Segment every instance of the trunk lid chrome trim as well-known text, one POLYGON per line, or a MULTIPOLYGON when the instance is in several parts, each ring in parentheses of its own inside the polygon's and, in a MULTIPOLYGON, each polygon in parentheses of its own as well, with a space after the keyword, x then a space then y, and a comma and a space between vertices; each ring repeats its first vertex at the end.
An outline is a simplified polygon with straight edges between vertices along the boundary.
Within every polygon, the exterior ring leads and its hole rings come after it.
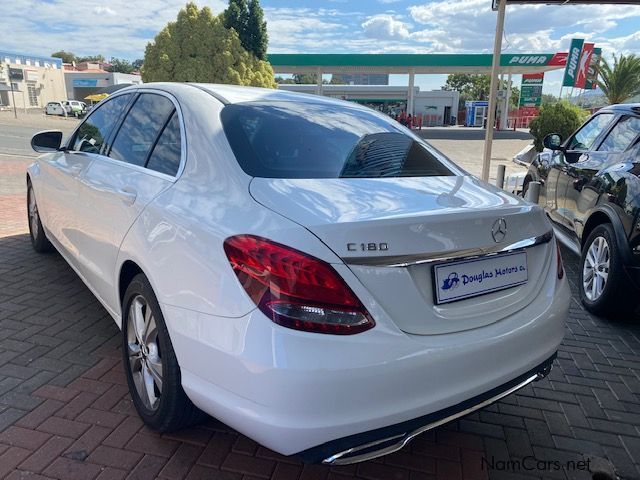
POLYGON ((520 240, 508 245, 502 245, 498 244, 487 247, 446 251, 413 255, 384 256, 368 257, 346 257, 342 259, 346 264, 356 265, 386 267, 404 267, 421 264, 470 258, 507 252, 530 247, 550 242, 553 237, 553 230, 549 231, 541 235, 520 240))

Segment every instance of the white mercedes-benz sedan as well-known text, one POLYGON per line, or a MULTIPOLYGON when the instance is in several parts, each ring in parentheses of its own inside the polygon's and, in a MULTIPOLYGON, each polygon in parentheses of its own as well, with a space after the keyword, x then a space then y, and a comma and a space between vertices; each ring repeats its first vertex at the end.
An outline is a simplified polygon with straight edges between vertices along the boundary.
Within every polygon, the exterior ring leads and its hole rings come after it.
POLYGON ((484 183, 462 170, 420 138, 384 115, 348 102, 281 91, 222 85, 157 83, 122 89, 101 102, 63 143, 61 132, 47 131, 33 136, 32 147, 43 154, 27 170, 29 227, 34 248, 40 253, 56 247, 121 328, 124 366, 135 408, 148 426, 165 432, 193 424, 205 411, 272 450, 308 461, 340 464, 353 463, 398 450, 418 434, 483 407, 547 374, 562 338, 570 294, 556 242, 543 209, 484 183))

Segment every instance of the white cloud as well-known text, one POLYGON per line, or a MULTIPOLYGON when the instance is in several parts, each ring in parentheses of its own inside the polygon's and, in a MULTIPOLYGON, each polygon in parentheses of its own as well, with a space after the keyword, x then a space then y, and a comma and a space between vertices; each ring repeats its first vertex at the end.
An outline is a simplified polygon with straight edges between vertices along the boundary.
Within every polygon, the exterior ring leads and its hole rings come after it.
POLYGON ((367 19, 361 26, 366 36, 377 39, 385 40, 394 39, 405 39, 409 37, 409 31, 406 24, 401 21, 395 19, 392 15, 386 14, 380 14, 367 19))
POLYGON ((108 6, 98 6, 94 7, 93 12, 98 15, 104 14, 111 15, 116 15, 116 13, 113 9, 108 6))

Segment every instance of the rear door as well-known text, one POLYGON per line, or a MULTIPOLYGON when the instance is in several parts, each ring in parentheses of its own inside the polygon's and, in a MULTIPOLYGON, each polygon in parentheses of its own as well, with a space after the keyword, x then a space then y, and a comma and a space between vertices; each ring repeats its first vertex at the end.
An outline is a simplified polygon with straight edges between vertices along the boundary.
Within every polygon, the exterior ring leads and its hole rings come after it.
POLYGON ((84 231, 83 244, 80 250, 85 253, 83 260, 85 275, 95 292, 109 308, 117 312, 118 300, 116 280, 114 274, 118 251, 126 233, 147 204, 163 191, 171 186, 177 177, 183 156, 181 140, 182 135, 178 104, 172 97, 160 92, 145 91, 137 96, 100 157, 94 160, 83 176, 80 196, 84 231))

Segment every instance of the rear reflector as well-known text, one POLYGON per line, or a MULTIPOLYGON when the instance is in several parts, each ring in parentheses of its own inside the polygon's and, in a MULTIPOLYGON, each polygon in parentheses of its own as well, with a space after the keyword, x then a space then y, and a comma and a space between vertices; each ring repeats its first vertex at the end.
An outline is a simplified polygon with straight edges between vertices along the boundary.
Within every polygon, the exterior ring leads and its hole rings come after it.
POLYGON ((228 259, 242 286, 261 311, 275 323, 290 328, 312 332, 343 335, 359 333, 372 328, 375 324, 366 309, 348 286, 330 264, 299 251, 275 242, 254 235, 237 235, 224 240, 224 248, 228 259))

